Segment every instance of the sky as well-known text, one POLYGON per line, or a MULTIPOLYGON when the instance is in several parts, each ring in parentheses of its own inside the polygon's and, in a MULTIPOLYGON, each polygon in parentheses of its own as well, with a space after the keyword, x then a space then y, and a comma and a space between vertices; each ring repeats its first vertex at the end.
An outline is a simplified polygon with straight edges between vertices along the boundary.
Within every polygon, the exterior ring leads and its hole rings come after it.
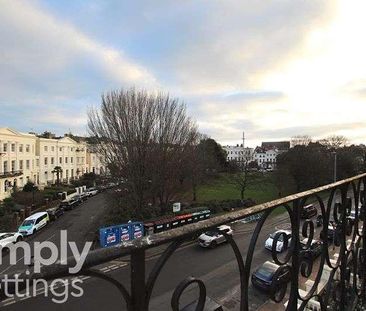
POLYGON ((353 143, 366 143, 366 42, 364 38, 366 1, 340 0, 329 1, 279 0, 264 1, 230 0, 139 1, 111 0, 96 1, 72 0, 67 1, 49 0, 0 0, 0 127, 8 127, 27 132, 31 131, 40 132, 47 130, 60 135, 69 132, 82 135, 87 134, 87 111, 100 105, 101 94, 113 90, 134 87, 154 91, 169 92, 171 96, 180 98, 187 106, 187 112, 197 122, 200 131, 212 137, 222 144, 239 144, 244 130, 247 146, 254 146, 263 141, 284 140, 296 135, 309 135, 316 139, 332 135, 344 135, 353 143))

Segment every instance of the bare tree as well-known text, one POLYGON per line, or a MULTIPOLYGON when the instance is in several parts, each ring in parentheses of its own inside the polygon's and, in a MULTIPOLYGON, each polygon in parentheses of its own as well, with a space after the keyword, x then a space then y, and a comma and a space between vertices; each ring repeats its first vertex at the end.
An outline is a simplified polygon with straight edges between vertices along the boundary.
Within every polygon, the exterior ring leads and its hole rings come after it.
POLYGON ((319 143, 325 146, 329 149, 336 149, 340 148, 345 147, 349 144, 349 140, 345 136, 339 135, 332 135, 318 141, 319 143))
POLYGON ((126 185, 133 199, 133 203, 137 211, 141 211, 146 205, 146 201, 158 199, 161 205, 166 205, 176 192, 179 176, 186 149, 196 141, 197 131, 196 125, 186 114, 185 105, 177 99, 162 93, 152 94, 142 90, 130 89, 128 90, 113 91, 102 95, 102 101, 100 110, 92 109, 89 113, 88 127, 91 135, 95 137, 99 151, 103 154, 107 165, 115 175, 126 180, 126 185))
POLYGON ((312 141, 312 140, 311 136, 307 135, 296 135, 291 138, 291 147, 297 146, 298 145, 302 145, 306 146, 310 144, 312 141))
POLYGON ((229 183, 231 183, 236 189, 240 191, 241 200, 244 200, 244 196, 246 191, 249 187, 256 186, 260 187, 259 180, 261 175, 257 171, 251 168, 251 163, 249 158, 244 158, 244 161, 232 161, 230 164, 234 171, 233 173, 229 174, 227 178, 229 183))

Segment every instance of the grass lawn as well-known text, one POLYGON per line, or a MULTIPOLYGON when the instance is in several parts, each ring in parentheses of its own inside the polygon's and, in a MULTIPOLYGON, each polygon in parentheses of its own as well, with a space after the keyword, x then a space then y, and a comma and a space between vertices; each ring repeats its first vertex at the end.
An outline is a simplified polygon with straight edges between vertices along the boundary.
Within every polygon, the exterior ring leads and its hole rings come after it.
MULTIPOLYGON (((240 199, 240 192, 234 185, 229 182, 230 174, 221 174, 218 178, 212 181, 208 184, 200 186, 197 193, 197 201, 202 202, 213 200, 221 200, 236 199, 240 199)), ((275 186, 272 175, 271 173, 265 173, 261 178, 257 186, 249 187, 244 194, 244 198, 250 198, 254 200, 258 203, 266 202, 278 198, 278 191, 275 186)))

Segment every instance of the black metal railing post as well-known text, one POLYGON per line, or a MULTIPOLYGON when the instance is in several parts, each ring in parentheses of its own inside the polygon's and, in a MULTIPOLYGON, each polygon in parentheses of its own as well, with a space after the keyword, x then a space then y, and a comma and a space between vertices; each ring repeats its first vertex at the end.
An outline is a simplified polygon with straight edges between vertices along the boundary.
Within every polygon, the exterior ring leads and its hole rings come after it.
POLYGON ((362 222, 362 236, 361 234, 362 239, 361 243, 360 252, 359 265, 361 265, 361 293, 360 293, 362 303, 366 303, 366 223, 365 225, 366 219, 366 178, 363 178, 363 190, 361 191, 360 198, 360 214, 362 222))
POLYGON ((145 249, 138 249, 131 252, 131 310, 136 311, 142 311, 147 310, 147 306, 145 306, 146 285, 145 284, 145 249))
POLYGON ((300 201, 301 200, 297 199, 293 201, 293 206, 291 220, 291 225, 292 235, 291 244, 293 244, 292 261, 292 267, 291 276, 292 274, 291 283, 291 288, 288 307, 287 310, 296 310, 297 308, 299 295, 298 292, 299 285, 298 287, 299 264, 300 266, 299 257, 299 249, 300 215, 300 201))
POLYGON ((347 261, 348 261, 346 249, 347 251, 346 221, 346 217, 348 201, 347 193, 348 191, 348 184, 346 184, 341 186, 341 204, 340 206, 341 210, 340 219, 339 223, 341 227, 340 244, 340 251, 339 256, 341 257, 340 266, 340 306, 345 306, 348 304, 347 293, 346 283, 347 267, 347 261))

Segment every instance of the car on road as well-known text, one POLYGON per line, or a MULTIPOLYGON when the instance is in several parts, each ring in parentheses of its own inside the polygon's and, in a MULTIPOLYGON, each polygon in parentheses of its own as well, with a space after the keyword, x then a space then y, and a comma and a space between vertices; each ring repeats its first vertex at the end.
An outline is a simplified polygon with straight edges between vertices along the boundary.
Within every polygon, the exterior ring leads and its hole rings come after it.
POLYGON ((226 239, 224 235, 219 232, 222 232, 228 235, 233 235, 233 231, 231 227, 227 225, 222 225, 217 228, 219 230, 217 231, 214 230, 208 231, 200 235, 198 239, 198 244, 202 247, 206 248, 211 247, 209 248, 214 248, 219 244, 226 242, 226 239))
POLYGON ((24 236, 32 235, 48 224, 50 220, 49 221, 49 216, 47 212, 38 212, 34 214, 25 219, 18 229, 18 232, 24 236))
POLYGON ((65 210, 71 210, 75 208, 79 203, 79 200, 73 199, 75 198, 71 198, 67 200, 63 200, 60 204, 60 208, 61 207, 65 210))
POLYGON ((86 201, 88 198, 88 194, 85 192, 81 193, 80 192, 79 197, 80 197, 82 201, 86 201))
POLYGON ((290 281, 291 276, 290 272, 290 268, 287 264, 280 266, 270 261, 266 261, 257 269, 253 272, 251 277, 251 281, 254 287, 261 290, 267 292, 271 290, 271 286, 286 284, 290 281))
POLYGON ((300 257, 305 258, 314 259, 318 257, 322 252, 323 244, 323 242, 318 240, 313 239, 308 249, 304 249, 306 246, 308 242, 308 238, 305 238, 300 242, 303 249, 301 250, 300 251, 300 257))
POLYGON ((276 252, 282 252, 286 250, 286 247, 284 241, 284 235, 286 235, 288 239, 288 242, 287 247, 289 247, 291 240, 292 235, 291 231, 287 230, 278 230, 271 234, 265 242, 265 248, 272 251, 274 239, 277 233, 282 233, 279 237, 276 247, 276 252))
POLYGON ((51 208, 50 208, 45 211, 48 213, 50 220, 55 220, 64 214, 64 210, 63 207, 59 206, 51 208))
POLYGON ((86 190, 86 193, 89 197, 94 196, 98 193, 98 190, 95 188, 90 188, 86 190))
POLYGON ((9 245, 14 244, 23 240, 23 235, 18 232, 11 232, 7 233, 0 233, 0 247, 4 248, 5 247, 9 245))
POLYGON ((340 230, 341 230, 339 226, 337 229, 337 226, 335 222, 331 221, 328 226, 327 236, 326 238, 323 229, 320 233, 320 239, 324 241, 325 239, 325 238, 332 243, 334 243, 336 247, 340 245, 340 234, 341 234, 340 230))
POLYGON ((312 204, 308 204, 310 205, 303 206, 300 211, 300 217, 303 219, 309 219, 317 215, 317 211, 316 207, 312 204))
POLYGON ((316 219, 316 226, 319 227, 323 225, 323 216, 322 215, 318 215, 316 219))
POLYGON ((76 201, 76 205, 81 205, 79 204, 83 203, 83 197, 79 194, 78 194, 74 196, 73 197, 72 199, 76 201))

